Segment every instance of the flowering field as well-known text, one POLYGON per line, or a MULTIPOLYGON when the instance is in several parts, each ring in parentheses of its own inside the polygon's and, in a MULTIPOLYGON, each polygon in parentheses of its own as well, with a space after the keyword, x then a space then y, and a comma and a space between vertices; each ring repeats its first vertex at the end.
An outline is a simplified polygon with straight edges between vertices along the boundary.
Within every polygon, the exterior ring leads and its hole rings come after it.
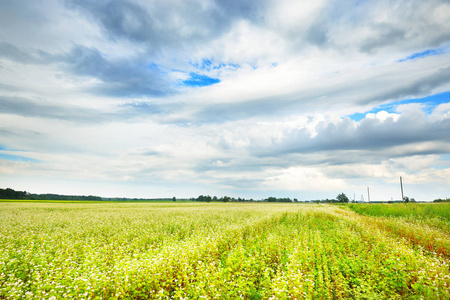
POLYGON ((0 202, 0 299, 50 298, 57 299, 112 299, 117 298, 148 299, 237 299, 349 299, 450 299, 450 234, 443 220, 393 218, 359 215, 345 207, 329 205, 216 203, 54 203, 0 202))

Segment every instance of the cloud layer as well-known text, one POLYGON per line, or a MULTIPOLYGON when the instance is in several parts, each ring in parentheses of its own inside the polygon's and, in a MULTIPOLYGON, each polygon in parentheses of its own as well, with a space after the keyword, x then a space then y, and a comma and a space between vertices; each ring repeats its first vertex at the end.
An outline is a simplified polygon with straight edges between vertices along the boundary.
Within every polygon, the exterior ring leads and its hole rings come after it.
POLYGON ((342 191, 357 198, 371 185, 374 201, 398 198, 398 176, 404 177, 408 195, 425 201, 449 196, 450 170, 450 93, 450 4, 446 1, 306 1, 169 1, 47 0, 35 4, 13 1, 0 3, 0 178, 5 187, 33 191, 139 197, 175 196, 188 197, 204 194, 261 198, 272 196, 305 199, 332 198, 342 191))

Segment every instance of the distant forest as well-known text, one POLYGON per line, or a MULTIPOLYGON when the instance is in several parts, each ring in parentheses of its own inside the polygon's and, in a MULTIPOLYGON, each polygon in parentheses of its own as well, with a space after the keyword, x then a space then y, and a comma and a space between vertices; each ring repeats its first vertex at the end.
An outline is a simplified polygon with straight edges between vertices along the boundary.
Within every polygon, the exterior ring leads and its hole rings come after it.
POLYGON ((229 197, 225 196, 219 198, 215 196, 205 196, 201 195, 197 198, 183 199, 177 199, 176 197, 168 198, 107 198, 91 195, 87 196, 73 195, 49 194, 50 193, 42 194, 35 194, 24 191, 16 191, 10 188, 2 189, 0 187, 0 199, 34 200, 61 200, 84 201, 171 201, 175 201, 180 200, 185 201, 214 202, 262 202, 260 201, 269 202, 298 202, 297 199, 269 197, 268 199, 258 200, 229 197))
POLYGON ((91 196, 64 195, 54 194, 35 194, 29 193, 25 191, 16 191, 10 188, 2 189, 0 187, 0 199, 20 199, 25 200, 23 199, 32 200, 74 200, 95 201, 99 201, 104 200, 100 197, 96 196, 89 195, 91 196))
POLYGON ((34 200, 61 200, 84 201, 171 201, 178 201, 176 200, 187 201, 212 202, 284 202, 298 202, 298 199, 268 197, 270 198, 259 200, 229 197, 225 196, 219 198, 215 196, 214 197, 201 195, 197 198, 183 199, 177 199, 176 197, 168 198, 106 198, 92 195, 86 196, 75 195, 45 194, 35 194, 24 191, 16 191, 10 188, 2 189, 0 187, 0 199, 34 200))
POLYGON ((230 197, 226 196, 218 198, 219 197, 215 196, 212 197, 208 195, 209 196, 200 195, 199 197, 190 199, 191 201, 210 202, 262 202, 298 202, 297 198, 292 199, 288 198, 280 198, 270 197, 266 199, 260 200, 248 199, 237 197, 239 198, 230 197))
POLYGON ((439 202, 437 203, 442 202, 450 202, 450 198, 445 198, 447 199, 436 199, 432 202, 439 202))
POLYGON ((46 193, 47 194, 37 194, 29 193, 25 191, 16 191, 10 188, 2 189, 0 187, 0 199, 5 199, 28 200, 60 200, 83 201, 166 201, 175 199, 173 198, 155 198, 151 199, 133 198, 125 198, 121 197, 115 198, 108 198, 90 195, 89 196, 79 195, 66 195, 46 193))
MULTIPOLYGON (((253 199, 237 198, 225 196, 219 198, 215 196, 208 196, 201 195, 196 198, 184 199, 177 199, 176 197, 168 198, 123 198, 125 197, 108 198, 90 195, 89 196, 79 195, 70 195, 52 194, 48 193, 44 194, 35 194, 24 191, 16 191, 10 188, 4 189, 0 188, 0 199, 32 200, 60 200, 83 201, 178 201, 176 200, 185 201, 212 202, 302 202, 325 203, 348 203, 349 201, 347 197, 343 193, 339 195, 334 199, 299 201, 295 198, 294 199, 288 198, 282 198, 270 197, 266 199, 256 200, 253 199)), ((444 199, 436 199, 432 202, 450 202, 449 198, 444 199)))

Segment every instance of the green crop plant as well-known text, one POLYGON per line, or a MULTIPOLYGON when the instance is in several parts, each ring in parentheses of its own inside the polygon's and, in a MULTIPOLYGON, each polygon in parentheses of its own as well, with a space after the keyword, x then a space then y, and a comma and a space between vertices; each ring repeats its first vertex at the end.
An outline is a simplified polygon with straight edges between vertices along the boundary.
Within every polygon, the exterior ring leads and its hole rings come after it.
POLYGON ((410 217, 422 219, 427 219, 440 218, 450 223, 450 203, 411 203, 381 204, 349 204, 348 207, 355 211, 362 214, 373 216, 396 217, 410 217))
POLYGON ((262 299, 450 299, 449 233, 426 218, 409 219, 361 215, 342 207, 330 205, 311 205, 268 203, 107 203, 54 203, 0 202, 0 299, 262 299))

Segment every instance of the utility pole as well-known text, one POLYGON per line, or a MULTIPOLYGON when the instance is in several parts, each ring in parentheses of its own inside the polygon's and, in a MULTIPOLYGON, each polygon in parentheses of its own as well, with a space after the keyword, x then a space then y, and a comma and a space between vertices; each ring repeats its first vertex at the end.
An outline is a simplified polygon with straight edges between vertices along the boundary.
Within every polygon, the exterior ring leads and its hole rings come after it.
POLYGON ((370 202, 370 196, 369 187, 367 187, 368 198, 368 202, 370 202))
POLYGON ((401 192, 401 196, 402 196, 401 200, 404 201, 403 187, 402 182, 402 178, 400 175, 400 180, 401 192))

